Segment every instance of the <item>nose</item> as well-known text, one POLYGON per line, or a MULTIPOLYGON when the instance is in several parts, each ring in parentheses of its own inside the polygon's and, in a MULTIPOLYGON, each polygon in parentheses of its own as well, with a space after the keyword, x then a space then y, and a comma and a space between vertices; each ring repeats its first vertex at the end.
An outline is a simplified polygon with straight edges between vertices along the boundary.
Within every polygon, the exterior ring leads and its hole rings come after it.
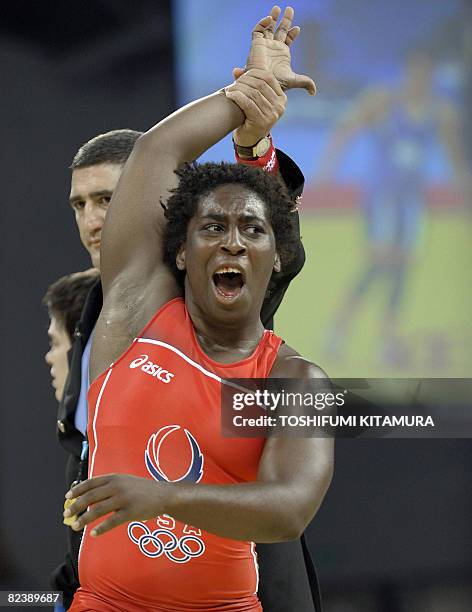
POLYGON ((101 229, 103 225, 104 218, 104 214, 102 210, 97 206, 93 202, 87 201, 85 207, 85 224, 87 228, 90 232, 96 231, 101 229))
POLYGON ((221 244, 221 249, 222 251, 231 255, 243 255, 246 251, 246 247, 242 239, 238 228, 236 227, 230 229, 226 232, 221 244))
POLYGON ((45 355, 45 360, 46 364, 50 367, 52 366, 51 356, 50 353, 51 351, 49 350, 45 355))

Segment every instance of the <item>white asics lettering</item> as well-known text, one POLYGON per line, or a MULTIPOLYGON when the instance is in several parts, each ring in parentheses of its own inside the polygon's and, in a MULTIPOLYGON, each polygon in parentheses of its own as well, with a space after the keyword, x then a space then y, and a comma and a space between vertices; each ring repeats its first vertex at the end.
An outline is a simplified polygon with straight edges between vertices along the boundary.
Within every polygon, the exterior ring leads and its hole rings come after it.
POLYGON ((165 369, 149 360, 149 355, 144 354, 139 357, 133 360, 129 365, 130 369, 140 368, 142 371, 166 384, 170 383, 174 375, 174 374, 165 369))

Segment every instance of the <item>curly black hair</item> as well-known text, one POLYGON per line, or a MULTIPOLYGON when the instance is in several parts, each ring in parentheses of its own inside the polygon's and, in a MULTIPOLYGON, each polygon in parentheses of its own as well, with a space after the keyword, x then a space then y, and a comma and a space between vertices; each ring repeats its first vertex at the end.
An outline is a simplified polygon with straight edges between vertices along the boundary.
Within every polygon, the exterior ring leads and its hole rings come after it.
POLYGON ((290 197, 283 181, 277 176, 271 175, 259 168, 238 164, 223 162, 218 163, 208 162, 209 163, 187 165, 176 172, 179 178, 179 184, 173 191, 166 204, 162 204, 167 222, 164 234, 164 261, 172 271, 180 286, 184 286, 185 271, 179 270, 176 265, 176 259, 179 249, 186 239, 188 224, 195 214, 201 197, 213 191, 221 185, 230 184, 241 185, 258 195, 266 205, 274 235, 282 269, 286 266, 299 246, 299 237, 293 226, 293 218, 294 204, 290 197))

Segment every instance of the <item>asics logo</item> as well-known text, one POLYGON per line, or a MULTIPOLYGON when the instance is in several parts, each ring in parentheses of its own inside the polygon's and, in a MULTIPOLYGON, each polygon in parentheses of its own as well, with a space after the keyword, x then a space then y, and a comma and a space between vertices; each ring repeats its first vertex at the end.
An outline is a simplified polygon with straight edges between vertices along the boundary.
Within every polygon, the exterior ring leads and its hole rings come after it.
POLYGON ((144 354, 139 357, 135 359, 129 364, 129 368, 132 369, 140 368, 143 372, 157 379, 166 384, 170 383, 174 375, 174 374, 165 369, 149 360, 149 355, 144 354))

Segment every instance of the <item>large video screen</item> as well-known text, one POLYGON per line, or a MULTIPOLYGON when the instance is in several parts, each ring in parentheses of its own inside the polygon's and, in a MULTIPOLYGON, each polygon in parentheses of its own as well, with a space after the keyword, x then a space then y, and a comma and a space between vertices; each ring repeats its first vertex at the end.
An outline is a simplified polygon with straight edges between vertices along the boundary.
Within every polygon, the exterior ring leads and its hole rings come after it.
MULTIPOLYGON (((295 70, 313 76, 319 93, 313 98, 302 91, 290 91, 286 114, 272 132, 276 145, 290 155, 303 170, 306 182, 300 210, 307 261, 303 271, 293 282, 276 317, 276 330, 291 345, 335 376, 370 376, 453 377, 468 376, 472 365, 470 319, 472 291, 467 278, 471 254, 470 223, 470 137, 465 116, 467 76, 472 70, 466 42, 467 4, 457 0, 379 2, 375 0, 303 0, 294 6, 301 35, 292 47, 295 70)), ((271 2, 230 2, 179 0, 174 3, 179 103, 183 103, 214 91, 231 82, 231 68, 244 66, 254 24, 271 10, 271 2)), ((204 160, 234 160, 229 137, 205 153, 204 160)))

